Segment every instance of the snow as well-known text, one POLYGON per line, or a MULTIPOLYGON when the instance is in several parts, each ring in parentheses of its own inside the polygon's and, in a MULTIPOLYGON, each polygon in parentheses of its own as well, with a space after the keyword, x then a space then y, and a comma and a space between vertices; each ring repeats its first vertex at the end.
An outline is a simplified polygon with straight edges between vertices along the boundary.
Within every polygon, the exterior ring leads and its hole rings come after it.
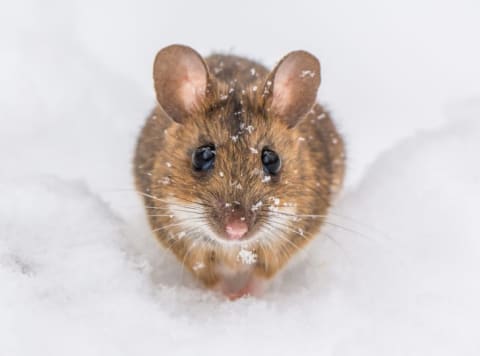
POLYGON ((478 207, 480 192, 480 65, 478 3, 470 1, 332 2, 259 3, 247 0, 235 9, 235 18, 243 23, 232 26, 232 12, 218 1, 176 3, 92 1, 37 2, 27 0, 0 4, 0 355, 142 355, 146 354, 209 355, 479 355, 480 347, 478 334, 480 249, 478 207), (157 49, 176 42, 189 44, 203 53, 218 49, 250 56, 271 65, 290 50, 306 49, 320 57, 322 82, 319 98, 326 103, 347 141, 349 164, 347 182, 319 238, 276 280, 263 298, 246 298, 231 302, 198 286, 186 270, 152 238, 141 203, 133 189, 131 160, 136 137, 155 100, 150 70, 157 49), (208 8, 215 8, 215 19, 206 18, 208 8))
POLYGON ((239 261, 241 261, 241 263, 249 265, 254 263, 257 261, 257 257, 256 253, 250 250, 243 248, 238 252, 238 254, 237 256, 239 261))
POLYGON ((315 74, 313 71, 309 70, 302 70, 300 76, 301 78, 308 77, 312 78, 316 75, 315 74))
POLYGON ((257 211, 263 204, 263 203, 261 200, 256 203, 252 205, 251 210, 253 212, 257 211))
POLYGON ((271 176, 269 175, 264 175, 262 179, 263 184, 264 183, 267 183, 271 181, 271 176))

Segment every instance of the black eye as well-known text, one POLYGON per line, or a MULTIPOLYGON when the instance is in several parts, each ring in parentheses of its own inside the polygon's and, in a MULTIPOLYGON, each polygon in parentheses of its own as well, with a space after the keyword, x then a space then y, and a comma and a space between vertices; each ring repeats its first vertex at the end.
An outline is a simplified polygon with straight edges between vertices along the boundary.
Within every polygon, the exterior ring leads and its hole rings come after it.
POLYGON ((199 171, 205 171, 209 170, 213 168, 216 154, 215 147, 213 144, 207 144, 209 145, 202 146, 198 148, 193 152, 192 157, 192 163, 194 170, 199 171))
POLYGON ((280 158, 277 153, 269 149, 265 148, 264 148, 262 152, 262 160, 264 171, 267 174, 271 175, 275 175, 279 173, 281 166, 281 162, 280 158))

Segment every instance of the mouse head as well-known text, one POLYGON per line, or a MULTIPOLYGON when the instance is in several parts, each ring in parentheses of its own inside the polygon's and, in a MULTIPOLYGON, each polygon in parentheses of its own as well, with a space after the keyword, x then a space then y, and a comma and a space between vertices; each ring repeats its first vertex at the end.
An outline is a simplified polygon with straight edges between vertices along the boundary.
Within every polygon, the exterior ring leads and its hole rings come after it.
POLYGON ((282 238, 282 234, 291 234, 291 230, 299 234, 308 227, 293 223, 300 214, 317 214, 321 209, 314 192, 318 185, 318 174, 310 160, 314 159, 297 125, 310 111, 315 102, 320 80, 320 68, 318 60, 309 53, 302 51, 291 52, 280 61, 273 71, 246 85, 243 81, 234 79, 227 82, 212 74, 203 58, 190 47, 175 45, 163 49, 155 56, 154 77, 157 101, 173 122, 165 132, 164 144, 155 161, 153 193, 164 201, 175 218, 181 233, 223 244, 260 240, 272 240, 282 238))

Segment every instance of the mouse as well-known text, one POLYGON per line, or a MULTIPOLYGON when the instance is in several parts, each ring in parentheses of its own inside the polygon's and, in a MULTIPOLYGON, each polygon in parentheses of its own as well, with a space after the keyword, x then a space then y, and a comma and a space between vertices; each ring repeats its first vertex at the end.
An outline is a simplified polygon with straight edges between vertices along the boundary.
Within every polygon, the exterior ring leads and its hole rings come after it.
POLYGON ((328 112, 316 101, 321 78, 319 59, 307 51, 298 50, 288 53, 270 70, 256 61, 236 55, 215 53, 204 58, 191 47, 175 44, 161 49, 154 58, 153 81, 157 103, 140 131, 134 155, 133 168, 136 188, 143 201, 152 233, 162 246, 174 254, 184 269, 189 271, 205 287, 221 293, 232 300, 246 295, 263 296, 275 276, 319 234, 334 200, 342 186, 345 172, 345 144, 328 112))

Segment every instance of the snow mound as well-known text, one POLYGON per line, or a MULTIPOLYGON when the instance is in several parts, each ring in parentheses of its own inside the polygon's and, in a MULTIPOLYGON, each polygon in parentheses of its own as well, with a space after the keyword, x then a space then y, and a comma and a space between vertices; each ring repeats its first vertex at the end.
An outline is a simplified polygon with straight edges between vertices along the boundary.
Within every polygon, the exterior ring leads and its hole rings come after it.
POLYGON ((212 355, 273 353, 284 355, 295 353, 305 355, 322 353, 340 355, 401 354, 453 354, 464 344, 463 355, 474 354, 480 349, 474 322, 480 317, 480 288, 476 282, 480 256, 475 192, 480 192, 480 166, 473 164, 480 149, 480 126, 472 120, 452 124, 440 130, 421 133, 400 143, 379 157, 360 185, 340 200, 323 235, 313 243, 305 258, 282 275, 263 299, 247 298, 233 303, 203 290, 182 273, 178 263, 156 251, 149 253, 135 242, 145 232, 127 225, 112 213, 111 209, 81 183, 41 177, 1 184, 0 276, 2 291, 0 296, 2 347, 9 354, 26 355, 42 349, 47 354, 140 354, 154 351, 190 355, 206 349, 212 355), (157 273, 164 267, 167 273, 157 273))

